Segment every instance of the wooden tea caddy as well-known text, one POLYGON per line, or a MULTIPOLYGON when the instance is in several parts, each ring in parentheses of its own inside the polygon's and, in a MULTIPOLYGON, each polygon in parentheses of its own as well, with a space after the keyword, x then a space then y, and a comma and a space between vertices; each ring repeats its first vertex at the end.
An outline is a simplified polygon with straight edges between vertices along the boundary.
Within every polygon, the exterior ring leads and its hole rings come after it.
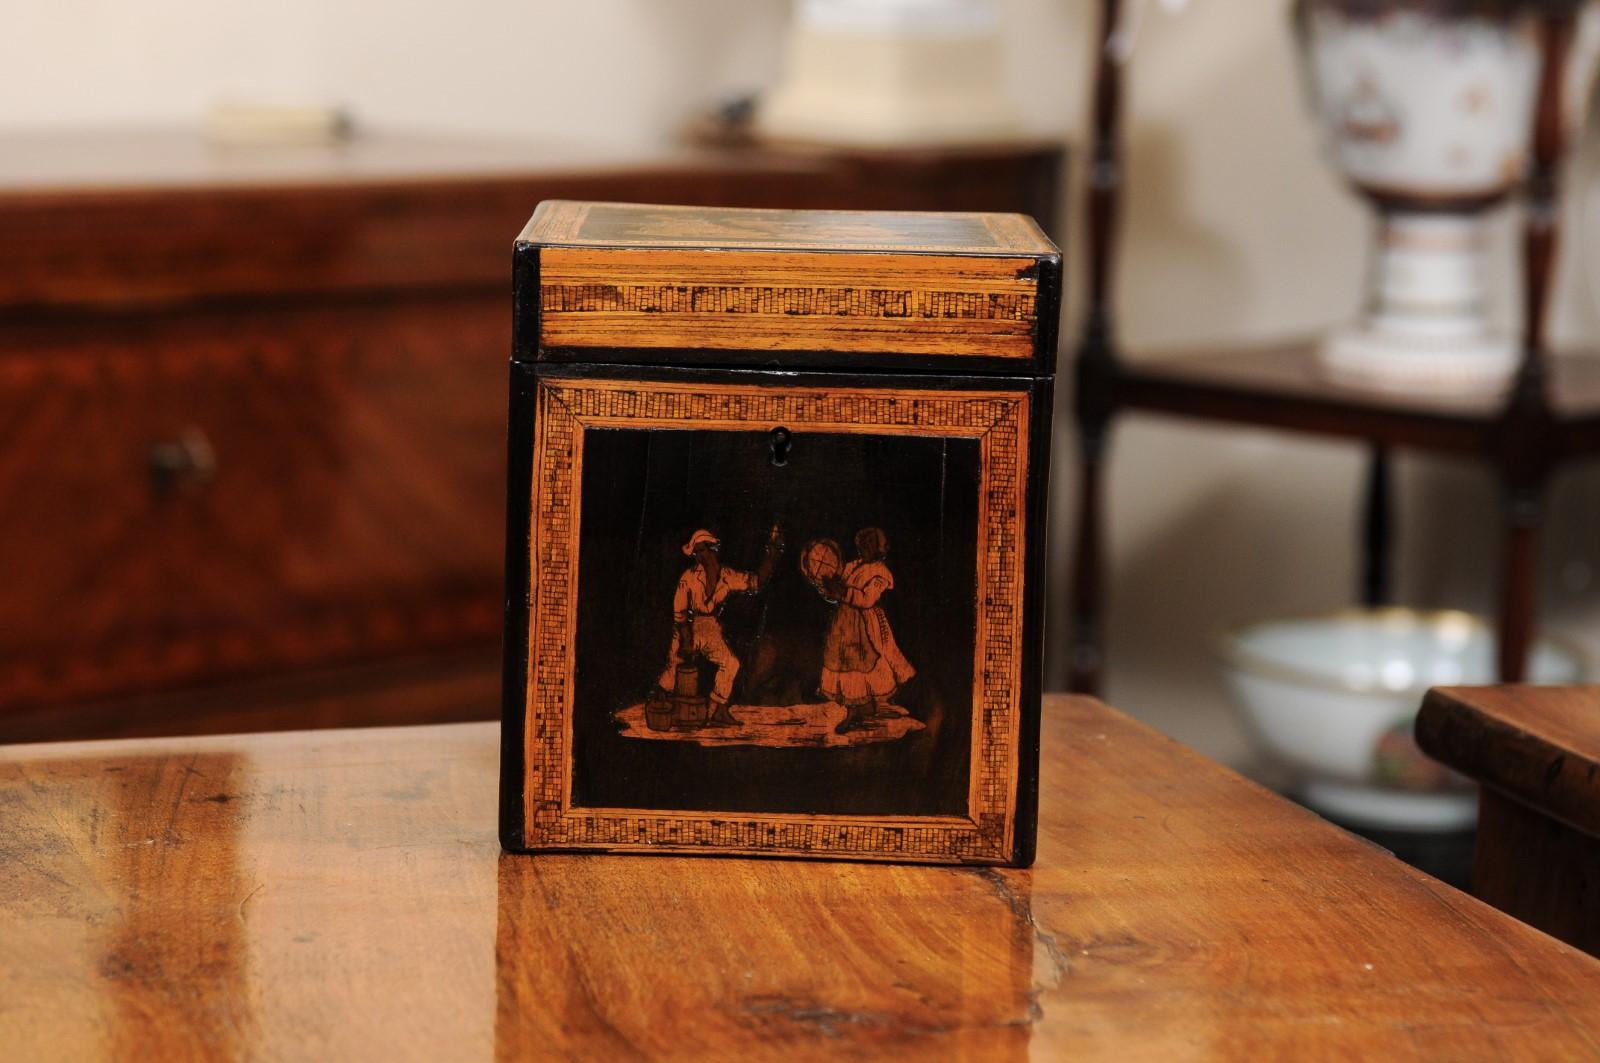
POLYGON ((1049 446, 1061 255, 1026 216, 749 210, 552 201, 541 204, 515 244, 515 318, 511 380, 501 838, 509 851, 706 852, 1026 866, 1034 856, 1049 446))

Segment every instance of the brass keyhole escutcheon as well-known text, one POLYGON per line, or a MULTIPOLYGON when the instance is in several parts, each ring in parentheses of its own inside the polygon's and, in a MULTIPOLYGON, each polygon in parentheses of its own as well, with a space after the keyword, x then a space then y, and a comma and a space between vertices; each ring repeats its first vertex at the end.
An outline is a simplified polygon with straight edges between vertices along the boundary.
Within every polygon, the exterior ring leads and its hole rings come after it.
POLYGON ((772 429, 769 438, 769 444, 771 451, 773 466, 780 467, 787 465, 793 443, 793 435, 787 428, 779 426, 772 429))
POLYGON ((181 490, 196 491, 203 488, 213 480, 217 471, 216 454, 208 438, 200 428, 191 426, 185 429, 175 438, 154 442, 147 448, 146 461, 152 495, 158 499, 163 499, 181 490))

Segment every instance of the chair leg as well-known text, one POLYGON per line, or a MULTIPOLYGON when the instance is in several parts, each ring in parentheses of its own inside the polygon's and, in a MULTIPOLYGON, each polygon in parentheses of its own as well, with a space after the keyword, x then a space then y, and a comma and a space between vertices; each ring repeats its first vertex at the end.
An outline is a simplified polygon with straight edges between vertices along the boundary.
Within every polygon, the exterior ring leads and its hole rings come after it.
POLYGON ((1529 653, 1534 636, 1538 569, 1538 541, 1543 519, 1544 493, 1541 484, 1512 484, 1507 487, 1504 506, 1505 535, 1502 547, 1501 585, 1497 629, 1497 658, 1499 681, 1512 683, 1524 681, 1529 653))
POLYGON ((1393 504, 1391 471, 1392 459, 1387 447, 1375 445, 1371 448, 1362 519, 1362 549, 1360 587, 1360 601, 1370 608, 1391 604, 1392 508, 1393 504))
POLYGON ((1091 421, 1079 420, 1079 496, 1070 603, 1069 691, 1097 696, 1101 692, 1104 655, 1103 617, 1104 603, 1103 576, 1105 560, 1103 545, 1103 467, 1108 431, 1108 422, 1097 418, 1091 421))

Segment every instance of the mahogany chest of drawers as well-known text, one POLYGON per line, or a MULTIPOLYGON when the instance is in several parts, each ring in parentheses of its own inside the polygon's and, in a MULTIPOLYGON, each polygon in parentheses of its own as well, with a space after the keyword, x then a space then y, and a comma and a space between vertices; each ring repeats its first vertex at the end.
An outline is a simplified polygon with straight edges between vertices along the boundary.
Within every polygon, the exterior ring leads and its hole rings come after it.
POLYGON ((1048 210, 1054 203, 1060 149, 1038 145, 976 153, 864 156, 687 153, 671 159, 605 159, 515 145, 372 137, 322 148, 216 149, 189 135, 86 134, 0 138, 0 741, 488 717, 495 711, 500 630, 509 241, 537 201, 559 195, 770 205, 1048 210), (433 682, 413 700, 388 696, 359 711, 358 688, 433 682))

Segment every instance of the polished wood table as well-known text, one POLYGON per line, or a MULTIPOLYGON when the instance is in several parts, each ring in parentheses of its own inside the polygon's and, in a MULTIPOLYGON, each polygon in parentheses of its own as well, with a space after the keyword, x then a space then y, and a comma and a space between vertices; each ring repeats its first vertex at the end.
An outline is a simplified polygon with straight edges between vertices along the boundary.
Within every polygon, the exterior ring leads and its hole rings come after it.
POLYGON ((496 731, 490 724, 21 746, 0 750, 0 1058, 368 1058, 954 1058, 1591 1059, 1600 1049, 1600 963, 1398 862, 1385 853, 1092 700, 1060 698, 1046 705, 1039 865, 1029 871, 640 856, 502 856, 495 839, 496 731))

